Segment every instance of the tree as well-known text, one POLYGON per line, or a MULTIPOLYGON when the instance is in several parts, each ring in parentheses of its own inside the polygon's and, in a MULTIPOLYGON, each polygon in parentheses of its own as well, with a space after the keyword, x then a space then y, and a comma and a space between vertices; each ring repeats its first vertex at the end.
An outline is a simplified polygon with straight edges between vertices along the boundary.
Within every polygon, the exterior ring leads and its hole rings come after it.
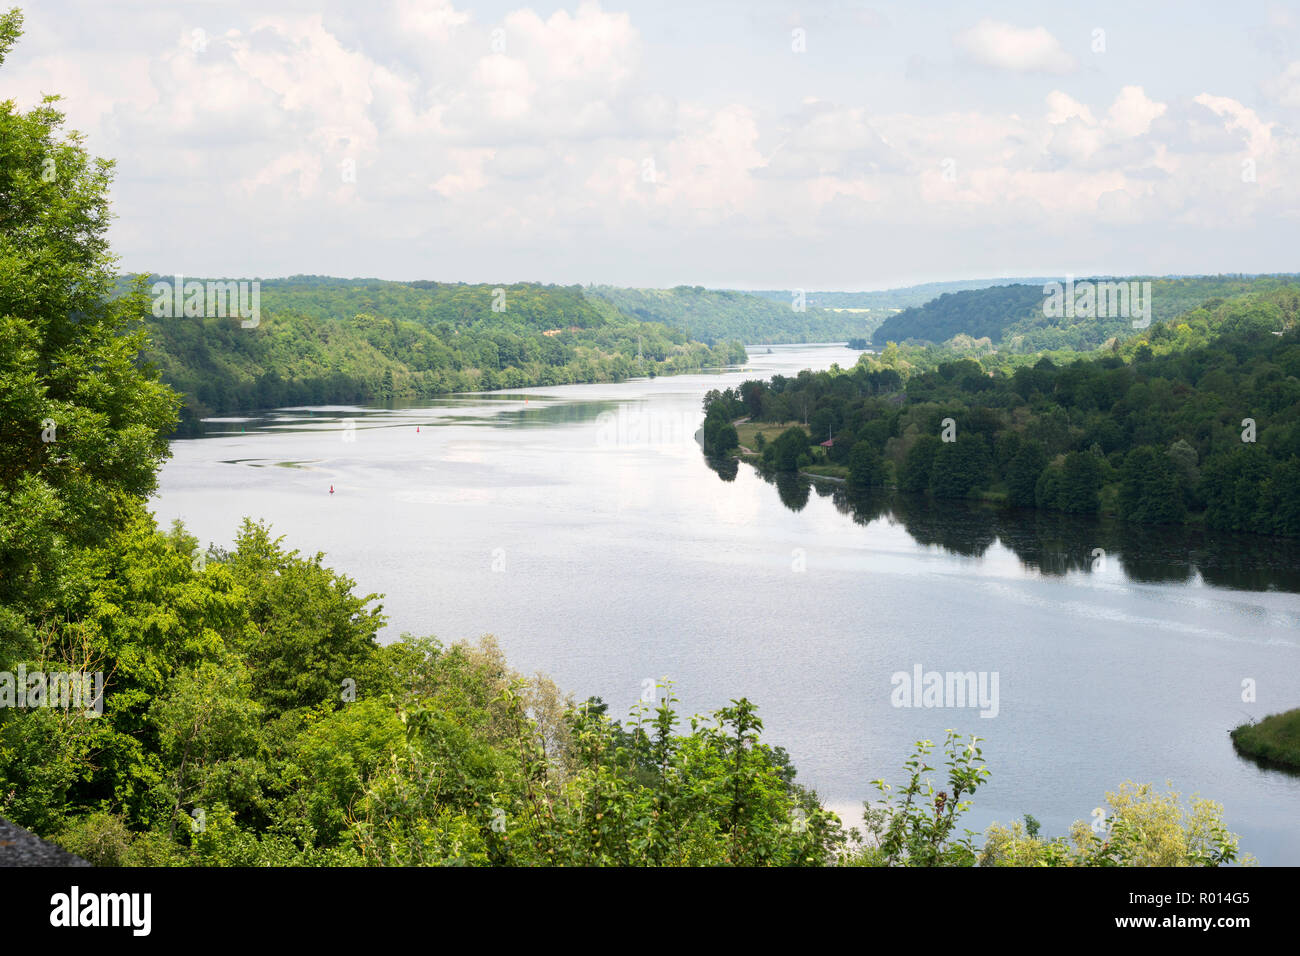
POLYGON ((798 469, 801 456, 806 455, 809 445, 809 436, 805 430, 797 426, 791 426, 784 431, 774 440, 768 444, 763 453, 764 462, 779 471, 794 471, 798 469))
POLYGON ((905 492, 916 493, 927 491, 935 460, 942 442, 934 435, 924 435, 917 439, 909 451, 899 478, 899 489, 905 492))
POLYGON ((1183 496, 1175 466, 1170 457, 1149 446, 1142 446, 1129 452, 1120 471, 1119 505, 1122 516, 1131 521, 1150 523, 1168 523, 1181 522, 1185 515, 1183 496))
MULTIPOLYGON (((0 651, 33 647, 24 620, 36 620, 54 610, 78 551, 107 538, 154 489, 157 466, 169 454, 165 437, 175 425, 178 401, 151 369, 136 365, 145 332, 130 327, 148 312, 142 281, 125 298, 111 299, 117 265, 107 246, 108 192, 113 163, 88 156, 80 134, 63 132, 64 115, 56 109, 57 96, 49 96, 27 113, 17 111, 12 100, 0 104, 0 422, 0 619, 0 651)), ((0 66, 21 34, 22 15, 15 9, 0 17, 0 66)))
POLYGON ((724 422, 716 431, 713 444, 713 454, 721 456, 739 446, 738 434, 736 428, 730 422, 724 422))
POLYGON ((1055 506, 1058 510, 1075 513, 1096 513, 1099 507, 1098 493, 1102 482, 1102 460, 1090 452, 1072 452, 1066 455, 1062 470, 1055 506))
POLYGON ((864 486, 882 486, 885 482, 885 471, 883 459, 868 441, 859 441, 853 445, 850 451, 848 466, 851 480, 855 483, 864 486))
POLYGON ((1038 480, 1047 464, 1047 456, 1041 444, 1034 441, 1024 443, 1012 458, 1007 470, 1006 481, 1008 488, 1008 499, 1011 504, 1020 507, 1032 508, 1035 504, 1035 490, 1038 480))
POLYGON ((1256 444, 1245 444, 1211 456, 1207 461, 1202 473, 1202 494, 1206 502, 1206 526, 1215 529, 1246 531, 1266 530, 1272 524, 1264 491, 1272 475, 1272 464, 1266 452, 1256 444))
POLYGON ((738 435, 735 428, 728 419, 729 411, 728 407, 729 403, 724 400, 715 400, 708 408, 702 431, 702 442, 705 453, 714 456, 722 456, 739 445, 738 435))
POLYGON ((162 757, 174 770, 168 774, 163 787, 172 804, 168 830, 169 839, 173 837, 179 820, 191 806, 203 806, 202 794, 211 787, 223 761, 237 760, 239 756, 256 748, 256 728, 261 716, 261 708, 250 699, 249 674, 237 657, 219 663, 205 661, 198 668, 178 674, 166 696, 155 699, 150 709, 150 717, 158 732, 162 757))
POLYGON ((767 388, 764 382, 757 380, 747 380, 740 386, 740 391, 744 405, 749 416, 754 419, 758 419, 762 417, 765 408, 767 388))
POLYGON ((941 442, 935 454, 931 470, 930 489, 937 497, 954 498, 967 497, 988 480, 990 465, 990 456, 983 438, 977 434, 964 434, 952 442, 941 442))
POLYGON ((236 645, 257 677, 253 696, 273 716, 295 707, 340 706, 350 692, 365 691, 367 682, 374 680, 374 637, 385 621, 381 607, 369 606, 379 595, 353 595, 353 581, 323 566, 321 553, 309 559, 294 551, 286 552, 267 526, 246 519, 238 534, 227 569, 244 584, 251 624, 236 645))

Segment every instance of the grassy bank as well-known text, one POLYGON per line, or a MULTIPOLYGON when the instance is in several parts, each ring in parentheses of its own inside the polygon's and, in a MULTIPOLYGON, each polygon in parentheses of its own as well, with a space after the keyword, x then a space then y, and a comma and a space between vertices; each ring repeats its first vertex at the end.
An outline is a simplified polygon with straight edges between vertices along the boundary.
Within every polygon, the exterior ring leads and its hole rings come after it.
POLYGON ((760 451, 757 441, 756 435, 761 432, 767 441, 773 440, 789 427, 798 427, 807 430, 806 426, 799 422, 788 422, 780 423, 742 421, 734 423, 740 445, 754 451, 760 451))
MULTIPOLYGON (((757 461, 761 456, 761 450, 757 435, 762 433, 766 441, 770 441, 789 428, 799 428, 808 433, 808 427, 798 421, 777 423, 741 421, 733 422, 736 429, 740 447, 732 452, 739 457, 757 461)), ((839 481, 846 481, 850 475, 847 466, 829 463, 822 458, 823 453, 821 449, 812 449, 819 460, 799 470, 799 474, 815 478, 824 478, 839 481)))
POLYGON ((1286 712, 1269 716, 1255 724, 1243 724, 1230 732, 1234 745, 1239 752, 1258 759, 1290 768, 1300 770, 1300 707, 1286 712))

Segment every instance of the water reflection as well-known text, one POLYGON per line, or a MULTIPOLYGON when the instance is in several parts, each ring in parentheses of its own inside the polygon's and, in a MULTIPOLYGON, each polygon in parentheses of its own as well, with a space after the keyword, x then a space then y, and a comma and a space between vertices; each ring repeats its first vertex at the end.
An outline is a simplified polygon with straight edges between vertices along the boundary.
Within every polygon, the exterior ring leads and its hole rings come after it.
POLYGON ((717 474, 725 482, 735 482, 739 469, 739 460, 733 457, 706 457, 705 461, 708 467, 717 474))
POLYGON ((204 419, 203 437, 213 438, 231 435, 270 432, 288 434, 336 430, 351 422, 355 428, 405 428, 423 424, 484 426, 498 428, 510 428, 520 426, 586 424, 626 410, 627 401, 599 400, 566 401, 551 395, 528 395, 520 393, 490 393, 448 397, 422 402, 417 408, 409 402, 393 402, 376 406, 331 406, 273 409, 236 418, 228 417, 204 419), (516 407, 495 408, 491 405, 512 405, 516 407), (410 415, 412 410, 423 414, 410 415))
POLYGON ((1234 751, 1239 759, 1245 763, 1252 764, 1258 769, 1261 774, 1274 774, 1279 773, 1300 781, 1300 771, 1292 766, 1241 752, 1234 747, 1234 751))
POLYGON ((796 512, 801 511, 808 503, 811 482, 807 479, 788 473, 777 473, 772 480, 775 484, 781 501, 789 509, 796 512))
POLYGON ((1115 562, 1129 581, 1147 584, 1189 584, 1200 578, 1208 585, 1242 590, 1300 592, 1300 541, 1275 537, 1204 531, 1189 527, 1135 525, 1116 519, 1000 508, 986 503, 949 500, 944 501, 825 482, 784 473, 760 473, 764 480, 775 485, 781 502, 795 513, 805 508, 812 490, 830 497, 838 511, 864 526, 883 519, 902 526, 916 542, 966 557, 981 557, 997 543, 1012 551, 1026 568, 1051 577, 1102 571, 1108 562, 1115 562))

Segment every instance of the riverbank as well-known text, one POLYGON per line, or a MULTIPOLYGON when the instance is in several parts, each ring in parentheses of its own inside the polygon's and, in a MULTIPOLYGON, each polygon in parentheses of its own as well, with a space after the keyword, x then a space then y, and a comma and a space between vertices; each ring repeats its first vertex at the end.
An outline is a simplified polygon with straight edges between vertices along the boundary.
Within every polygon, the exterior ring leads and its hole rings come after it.
MULTIPOLYGON (((761 464, 762 454, 754 449, 792 426, 807 430, 807 426, 799 422, 772 423, 766 422, 753 422, 746 418, 741 418, 732 423, 736 429, 739 445, 733 452, 735 456, 754 464, 761 464), (763 440, 758 438, 759 433, 763 435, 763 440)), ((797 474, 817 480, 846 485, 849 477, 848 467, 827 462, 818 462, 798 470, 797 474)))

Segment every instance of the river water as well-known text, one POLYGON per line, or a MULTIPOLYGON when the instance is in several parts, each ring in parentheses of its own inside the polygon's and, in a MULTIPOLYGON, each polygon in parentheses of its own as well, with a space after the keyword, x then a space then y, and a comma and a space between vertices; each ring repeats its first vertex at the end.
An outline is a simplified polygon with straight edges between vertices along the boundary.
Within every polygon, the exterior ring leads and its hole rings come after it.
POLYGON ((161 524, 180 517, 202 542, 229 545, 243 515, 267 519, 289 544, 354 577, 361 592, 383 592, 388 641, 407 631, 451 640, 495 634, 516 670, 545 672, 580 699, 600 695, 619 716, 638 701, 647 682, 670 679, 686 713, 704 712, 745 695, 758 705, 768 742, 786 747, 806 784, 849 819, 882 777, 897 785, 914 740, 942 738, 945 727, 979 735, 992 776, 966 820, 972 830, 1032 813, 1052 836, 1085 818, 1125 779, 1148 781, 1219 800, 1244 849, 1266 864, 1300 864, 1300 777, 1257 766, 1234 753, 1227 731, 1239 723, 1300 705, 1300 551, 1268 538, 1202 536, 1051 516, 1009 516, 970 505, 856 497, 837 484, 764 480, 750 465, 709 466, 695 440, 704 391, 754 378, 853 363, 859 354, 838 346, 788 346, 753 351, 746 369, 601 385, 579 385, 448 397, 424 408, 288 408, 260 418, 223 420, 206 438, 176 441, 153 506, 161 524), (984 705, 952 696, 898 705, 918 666, 922 673, 974 672, 984 705))

